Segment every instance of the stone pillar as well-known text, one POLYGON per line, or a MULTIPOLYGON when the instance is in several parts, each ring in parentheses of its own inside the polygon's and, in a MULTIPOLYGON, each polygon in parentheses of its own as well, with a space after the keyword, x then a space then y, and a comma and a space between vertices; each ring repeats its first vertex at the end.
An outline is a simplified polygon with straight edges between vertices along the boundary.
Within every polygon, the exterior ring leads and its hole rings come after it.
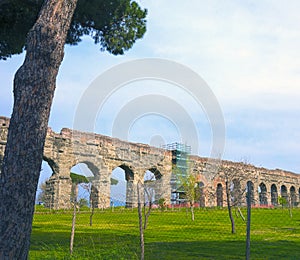
POLYGON ((258 186, 258 185, 255 181, 253 184, 253 197, 252 195, 253 201, 250 203, 256 205, 260 205, 259 195, 258 186))
POLYGON ((100 173, 98 178, 92 182, 92 188, 93 186, 91 197, 92 202, 96 208, 109 208, 110 206, 110 176, 109 171, 105 169, 106 170, 100 170, 100 173))
POLYGON ((205 185, 202 181, 198 183, 196 188, 197 188, 200 194, 196 201, 195 202, 199 203, 199 205, 200 207, 204 207, 208 205, 209 198, 208 197, 208 187, 209 186, 205 185))
POLYGON ((127 181, 126 198, 126 207, 137 207, 138 203, 137 198, 137 181, 131 179, 127 181))
POLYGON ((225 182, 220 182, 222 189, 222 200, 221 198, 222 207, 226 207, 227 205, 227 198, 226 187, 225 182))
POLYGON ((227 207, 227 198, 226 183, 224 179, 224 183, 222 182, 221 182, 223 190, 223 207, 227 207))
POLYGON ((268 206, 272 205, 271 200, 271 186, 269 185, 268 187, 266 184, 267 190, 266 195, 267 205, 270 205, 268 206))
POLYGON ((71 206, 70 202, 71 196, 72 182, 70 177, 59 176, 57 184, 58 184, 58 199, 56 208, 59 209, 69 209, 71 206))
POLYGON ((71 187, 72 185, 70 177, 59 176, 53 175, 46 183, 46 188, 45 195, 46 199, 45 206, 46 207, 57 210, 58 209, 69 209, 71 206, 70 201, 71 197, 71 187))
POLYGON ((266 190, 267 188, 266 192, 265 197, 266 195, 266 202, 269 207, 271 204, 271 186, 270 186, 266 184, 266 190))
POLYGON ((52 176, 50 179, 45 182, 46 186, 45 191, 45 198, 44 205, 46 208, 53 209, 55 205, 54 201, 56 201, 56 196, 55 196, 58 186, 56 183, 57 179, 52 176))
POLYGON ((168 206, 171 202, 171 189, 170 180, 171 174, 165 174, 159 179, 155 181, 155 203, 158 203, 158 200, 162 198, 165 199, 165 202, 168 206))
POLYGON ((204 190, 205 194, 205 206, 208 207, 212 207, 216 206, 216 198, 215 193, 216 195, 216 190, 211 184, 210 182, 205 188, 204 190))

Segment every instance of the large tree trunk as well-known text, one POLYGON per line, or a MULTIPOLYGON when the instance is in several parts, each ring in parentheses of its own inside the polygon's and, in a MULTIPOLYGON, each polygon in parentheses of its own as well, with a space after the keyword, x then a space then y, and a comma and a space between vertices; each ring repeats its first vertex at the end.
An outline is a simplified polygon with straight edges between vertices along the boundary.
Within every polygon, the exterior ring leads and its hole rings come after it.
POLYGON ((73 211, 72 224, 70 240, 70 255, 74 254, 73 253, 74 240, 75 234, 76 217, 77 209, 77 204, 78 188, 78 184, 74 183, 72 185, 72 193, 73 211))
POLYGON ((26 56, 23 64, 16 73, 14 81, 14 105, 9 128, 8 136, 0 181, 0 259, 27 259, 28 255, 35 199, 35 195, 42 163, 43 151, 51 105, 55 89, 57 73, 64 55, 64 46, 71 19, 78 0, 46 0, 43 5, 38 19, 28 35, 26 49, 26 56))

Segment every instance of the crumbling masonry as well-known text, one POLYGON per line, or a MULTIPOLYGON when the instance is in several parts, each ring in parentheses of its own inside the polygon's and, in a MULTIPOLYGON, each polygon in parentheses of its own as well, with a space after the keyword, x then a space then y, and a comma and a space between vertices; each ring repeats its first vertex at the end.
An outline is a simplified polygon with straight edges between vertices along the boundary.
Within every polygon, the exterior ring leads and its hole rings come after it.
MULTIPOLYGON (((124 170, 127 183, 126 205, 133 207, 137 205, 137 181, 144 181, 145 172, 149 170, 155 174, 155 201, 163 197, 168 205, 171 201, 172 151, 153 147, 145 144, 132 143, 97 134, 81 132, 63 128, 59 134, 48 128, 47 136, 44 151, 44 160, 47 161, 53 172, 52 176, 47 183, 47 202, 46 206, 55 209, 70 208, 71 185, 70 172, 72 167, 79 163, 85 163, 93 173, 91 200, 95 207, 110 207, 110 180, 112 171, 119 166, 124 170)), ((247 182, 251 182, 253 194, 253 204, 264 206, 277 205, 279 195, 295 206, 300 202, 300 175, 282 170, 270 170, 246 164, 227 161, 219 162, 196 156, 191 156, 190 160, 193 172, 199 173, 199 186, 201 197, 198 203, 202 206, 226 206, 225 180, 230 182, 231 192, 245 189, 247 182)), ((1 169, 9 123, 9 118, 0 117, 0 169, 1 169)), ((243 198, 239 203, 245 203, 243 198)))

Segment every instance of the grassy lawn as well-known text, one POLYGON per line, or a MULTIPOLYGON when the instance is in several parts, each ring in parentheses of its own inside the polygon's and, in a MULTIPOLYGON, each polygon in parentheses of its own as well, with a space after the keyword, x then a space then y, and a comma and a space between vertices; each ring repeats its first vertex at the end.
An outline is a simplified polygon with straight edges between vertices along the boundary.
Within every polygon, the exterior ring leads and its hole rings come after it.
MULTIPOLYGON (((100 211, 93 216, 93 227, 89 225, 89 213, 78 213, 77 218, 74 251, 73 256, 69 257, 69 244, 72 216, 71 212, 59 212, 48 214, 47 211, 35 214, 34 219, 31 241, 30 259, 139 259, 139 247, 138 218, 136 210, 115 208, 114 213, 110 210, 100 211)), ((245 259, 245 232, 246 226, 241 217, 235 216, 237 233, 230 234, 230 223, 226 209, 196 209, 195 222, 191 221, 189 213, 184 209, 163 212, 156 210, 150 214, 148 227, 145 231, 145 259, 245 259)), ((293 217, 291 218, 287 209, 252 209, 251 244, 251 259, 300 259, 300 209, 293 209, 293 217)), ((246 212, 242 210, 245 217, 246 212)))

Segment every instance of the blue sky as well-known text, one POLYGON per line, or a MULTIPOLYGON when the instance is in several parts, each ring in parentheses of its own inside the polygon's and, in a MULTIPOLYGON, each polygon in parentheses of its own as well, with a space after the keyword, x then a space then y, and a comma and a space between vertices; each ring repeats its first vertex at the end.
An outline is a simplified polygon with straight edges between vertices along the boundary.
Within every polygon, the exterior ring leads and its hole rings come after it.
MULTIPOLYGON (((148 23, 146 36, 137 42, 132 49, 123 56, 116 57, 99 51, 100 47, 93 44, 90 39, 86 39, 76 47, 66 47, 64 60, 57 81, 57 86, 49 123, 53 130, 59 132, 62 127, 72 128, 75 110, 82 95, 94 79, 109 68, 126 61, 143 58, 159 58, 171 60, 183 64, 200 75, 207 83, 217 98, 224 115, 226 133, 224 159, 239 161, 246 160, 250 163, 268 168, 280 168, 300 173, 299 145, 300 137, 300 15, 300 2, 296 0, 265 0, 257 1, 227 0, 155 1, 143 1, 139 0, 140 4, 148 9, 148 23)), ((199 156, 210 156, 212 136, 210 123, 204 111, 182 90, 164 83, 149 80, 126 85, 107 99, 99 114, 95 127, 96 132, 111 136, 114 119, 126 104, 140 96, 154 94, 171 98, 184 107, 198 130, 199 156)), ((180 141, 180 128, 174 126, 173 121, 179 120, 175 112, 173 118, 168 118, 158 115, 141 115, 128 130, 128 139, 132 141, 156 144, 180 141)), ((0 115, 10 116, 12 108, 12 80, 15 72, 24 59, 24 55, 18 55, 7 61, 0 61, 1 92, 0 99, 0 115)))

